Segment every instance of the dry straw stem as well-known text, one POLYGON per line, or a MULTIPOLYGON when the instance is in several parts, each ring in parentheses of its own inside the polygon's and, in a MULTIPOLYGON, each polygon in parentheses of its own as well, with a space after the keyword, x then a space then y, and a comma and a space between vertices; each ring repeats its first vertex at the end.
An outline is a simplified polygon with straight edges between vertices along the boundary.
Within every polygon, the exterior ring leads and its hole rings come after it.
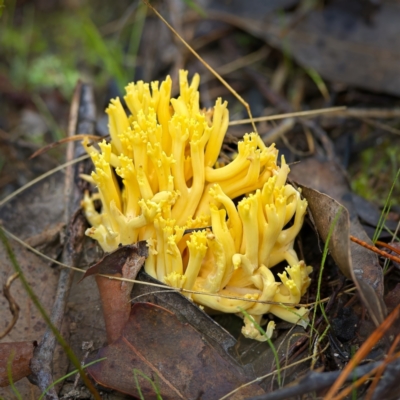
POLYGON ((21 193, 35 184, 50 176, 55 173, 64 169, 69 166, 80 162, 89 158, 89 155, 85 155, 65 163, 53 169, 52 169, 36 178, 21 187, 0 201, 0 207, 1 207, 8 202, 21 193))
POLYGON ((366 118, 373 118, 382 119, 399 118, 400 116, 400 108, 384 109, 386 108, 372 108, 368 109, 360 108, 348 108, 344 110, 339 110, 332 115, 335 117, 343 117, 366 118))
POLYGON ((342 373, 331 388, 323 400, 331 400, 335 399, 338 400, 334 396, 338 391, 346 380, 346 379, 356 366, 368 355, 371 350, 375 345, 384 335, 392 325, 399 316, 400 308, 400 303, 389 315, 378 327, 374 332, 363 344, 354 356, 349 362, 344 369, 342 373))
MULTIPOLYGON (((64 317, 65 309, 74 271, 70 269, 62 269, 60 273, 54 302, 51 313, 51 324, 48 325, 39 345, 36 349, 30 363, 32 374, 35 380, 36 385, 43 391, 53 382, 53 359, 58 337, 54 330, 59 331, 64 317)), ((74 243, 78 234, 74 228, 73 215, 79 207, 77 191, 74 181, 74 171, 71 164, 65 170, 63 194, 64 194, 64 221, 71 233, 67 235, 62 255, 62 262, 73 265, 76 261, 78 255, 75 248, 74 243)), ((82 83, 77 82, 71 103, 68 125, 68 137, 74 135, 78 125, 78 113, 79 109, 82 83)), ((69 161, 74 159, 74 143, 69 141, 66 151, 66 159, 69 161)), ((88 388, 95 396, 99 397, 97 392, 89 381, 84 377, 84 373, 80 370, 81 375, 85 382, 88 388)), ((53 386, 47 393, 47 397, 53 399, 58 399, 56 391, 53 386)))
POLYGON ((333 107, 314 110, 302 111, 274 115, 254 118, 238 120, 229 122, 229 126, 233 126, 252 123, 254 127, 254 122, 259 122, 276 120, 288 118, 293 117, 310 117, 321 114, 332 113, 340 111, 346 110, 346 106, 339 106, 337 107, 333 107))
POLYGON ((79 134, 70 136, 67 137, 59 140, 43 147, 34 152, 28 159, 32 159, 62 144, 71 142, 76 141, 81 141, 85 139, 86 138, 92 140, 96 142, 100 141, 104 139, 104 137, 94 136, 96 135, 84 134, 79 134))
MULTIPOLYGON (((343 400, 345 397, 350 395, 353 391, 361 386, 371 379, 371 378, 375 373, 374 382, 379 382, 380 374, 383 373, 387 365, 391 363, 400 357, 400 353, 396 353, 394 356, 388 355, 381 364, 376 367, 355 381, 349 386, 344 389, 336 396, 331 400, 343 400)), ((368 389, 367 396, 364 400, 370 400, 374 393, 375 386, 371 385, 368 389)))
POLYGON ((393 358, 393 354, 396 349, 398 344, 400 341, 400 334, 398 334, 392 344, 390 348, 386 358, 383 360, 382 365, 379 366, 374 377, 374 379, 370 387, 369 388, 369 392, 367 393, 366 400, 371 400, 374 392, 384 372, 386 367, 389 363, 397 358, 400 354, 398 352, 393 358))
POLYGON ((221 75, 216 72, 212 67, 205 62, 202 58, 183 38, 165 19, 149 2, 148 0, 143 0, 146 5, 150 8, 179 39, 196 58, 213 74, 214 74, 219 81, 241 102, 246 109, 250 119, 254 132, 258 133, 256 126, 254 122, 249 104, 223 79, 221 75))
MULTIPOLYGON (((245 387, 259 382, 268 377, 275 375, 279 371, 275 370, 265 375, 258 377, 255 379, 242 385, 219 399, 217 400, 224 400, 229 398, 235 393, 239 391, 245 387)), ((280 368, 280 371, 284 371, 284 370, 288 369, 312 359, 315 355, 312 355, 307 357, 292 363, 292 364, 280 368)), ((328 349, 329 345, 329 342, 326 347, 319 352, 319 355, 321 355, 328 349)))
MULTIPOLYGON (((97 275, 103 277, 113 280, 132 283, 141 284, 158 288, 164 289, 169 291, 173 291, 181 293, 196 294, 202 294, 210 296, 218 296, 218 297, 236 300, 241 300, 243 299, 238 297, 232 296, 228 296, 220 294, 216 294, 176 288, 162 284, 159 284, 147 282, 110 275, 102 274, 97 275)), ((3 227, 3 230, 5 234, 25 247, 39 256, 43 258, 64 268, 73 269, 73 270, 84 274, 86 270, 79 268, 70 266, 64 263, 58 261, 44 254, 38 250, 34 248, 13 234, 3 227)), ((313 303, 304 304, 300 303, 296 304, 290 303, 285 303, 269 301, 261 301, 253 299, 245 299, 245 301, 256 303, 264 304, 268 304, 288 306, 293 306, 293 305, 306 307, 315 304, 313 303)), ((329 301, 329 297, 320 301, 323 302, 329 301)))
MULTIPOLYGON (((98 274, 101 276, 114 280, 122 281, 156 287, 156 288, 165 289, 165 291, 173 291, 181 293, 203 294, 211 296, 218 296, 215 294, 176 288, 162 284, 159 284, 124 278, 105 274, 98 274)), ((46 255, 28 244, 7 230, 6 228, 2 227, 3 230, 6 235, 37 255, 63 268, 68 268, 84 274, 86 270, 77 267, 73 267, 61 262, 46 255)), ((318 302, 304 303, 298 303, 297 306, 309 307, 321 303, 325 303, 329 301, 330 297, 326 297, 318 302)), ((291 303, 278 303, 270 301, 262 301, 251 299, 246 299, 246 301, 257 303, 266 304, 286 305, 291 306, 291 303)), ((223 298, 238 300, 243 298, 232 297, 232 296, 218 295, 223 298)), ((354 292, 355 288, 354 286, 344 291, 344 293, 349 293, 354 292)))

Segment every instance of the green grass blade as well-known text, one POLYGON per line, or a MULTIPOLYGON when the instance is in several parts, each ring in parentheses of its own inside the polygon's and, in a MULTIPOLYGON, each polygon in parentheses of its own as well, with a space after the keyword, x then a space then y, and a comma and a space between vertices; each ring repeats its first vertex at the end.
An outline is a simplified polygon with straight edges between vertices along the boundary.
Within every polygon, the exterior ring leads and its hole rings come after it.
MULTIPOLYGON (((322 278, 325 264, 329 249, 329 245, 334 229, 341 214, 344 208, 340 208, 336 214, 330 226, 327 237, 324 247, 321 263, 318 280, 316 300, 316 304, 319 304, 322 313, 328 325, 330 325, 323 306, 319 303, 321 298, 321 292, 322 278)), ((313 331, 314 329, 315 322, 316 316, 316 312, 314 312, 312 321, 311 325, 313 331)), ((312 342, 312 332, 310 338, 310 346, 312 342)))
POLYGON ((7 361, 7 374, 10 386, 11 386, 11 388, 18 400, 22 400, 22 396, 21 395, 15 386, 13 381, 12 374, 12 362, 14 358, 15 354, 15 349, 11 354, 7 361))
POLYGON ((3 11, 5 7, 4 2, 4 0, 0 0, 0 18, 3 14, 3 11))
POLYGON ((195 11, 201 16, 205 18, 207 17, 207 14, 204 9, 200 6, 193 0, 183 0, 184 3, 190 8, 195 11))
MULTIPOLYGON (((43 398, 50 389, 56 385, 69 377, 74 375, 79 372, 77 369, 76 369, 61 377, 55 381, 45 389, 41 395, 38 400, 42 400, 43 398)), ((95 360, 89 363, 82 366, 82 369, 84 369, 94 364, 107 359, 107 357, 105 357, 97 360, 95 360)))
POLYGON ((384 227, 387 216, 390 211, 391 206, 392 204, 390 200, 396 183, 399 177, 400 171, 400 169, 399 169, 392 184, 391 188, 385 202, 385 204, 381 214, 372 240, 374 244, 377 240, 378 240, 382 231, 384 227))
MULTIPOLYGON (((82 33, 84 34, 89 46, 96 53, 99 60, 103 63, 105 68, 110 75, 112 77, 116 79, 119 89, 122 91, 127 82, 124 71, 123 70, 121 52, 112 51, 101 35, 96 26, 89 17, 81 13, 82 27, 82 33)), ((120 50, 120 48, 116 46, 113 50, 120 50)))
MULTIPOLYGON (((147 8, 145 4, 141 3, 138 8, 135 14, 133 26, 130 38, 129 45, 128 54, 134 59, 135 67, 136 65, 136 61, 140 43, 146 18, 147 8)), ((133 81, 135 76, 135 68, 129 78, 133 81)), ((129 82, 125 82, 126 85, 129 82)))
POLYGON ((162 400, 162 398, 158 384, 155 382, 141 371, 137 369, 133 369, 134 377, 137 389, 141 400, 145 400, 144 396, 143 396, 137 376, 139 375, 148 381, 151 385, 157 397, 157 400, 162 400))
POLYGON ((276 349, 273 343, 264 330, 254 319, 251 315, 250 315, 243 309, 239 307, 240 310, 246 318, 251 321, 261 334, 266 337, 266 340, 271 349, 272 353, 273 353, 276 365, 278 384, 280 388, 281 386, 281 375, 279 357, 276 349))
POLYGON ((1 226, 0 227, 0 238, 7 252, 9 258, 16 272, 19 273, 19 278, 26 292, 33 303, 40 313, 43 319, 51 330, 72 363, 77 369, 84 383, 97 400, 101 400, 100 395, 86 375, 81 366, 80 362, 58 330, 52 322, 46 311, 41 304, 38 298, 27 281, 23 271, 20 266, 6 236, 1 226))
POLYGON ((33 93, 31 98, 36 107, 47 123, 48 126, 51 130, 53 141, 57 141, 65 137, 64 133, 51 113, 40 95, 33 93))
POLYGON ((313 81, 322 95, 326 101, 330 101, 330 97, 328 89, 325 83, 322 78, 316 70, 312 68, 306 68, 305 70, 306 72, 313 81))

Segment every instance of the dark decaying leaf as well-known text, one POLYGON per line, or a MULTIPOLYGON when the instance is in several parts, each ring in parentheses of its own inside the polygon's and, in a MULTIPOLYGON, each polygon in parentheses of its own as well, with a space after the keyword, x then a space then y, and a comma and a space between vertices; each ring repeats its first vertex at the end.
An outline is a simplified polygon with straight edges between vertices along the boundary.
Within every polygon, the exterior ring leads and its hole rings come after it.
POLYGON ((400 58, 400 27, 398 23, 400 16, 400 3, 393 1, 379 2, 381 7, 374 9, 372 2, 357 0, 349 2, 338 0, 327 2, 323 6, 298 13, 283 13, 278 9, 285 6, 284 2, 266 2, 261 0, 220 2, 209 0, 202 0, 208 16, 230 23, 266 41, 270 44, 283 50, 304 67, 316 70, 323 78, 395 95, 400 95, 400 79, 397 66, 400 58), (262 3, 277 3, 276 11, 271 7, 261 7, 262 3), (243 3, 244 12, 237 3, 243 3))
MULTIPOLYGON (((380 220, 381 212, 377 206, 362 197, 352 193, 352 202, 356 209, 359 218, 363 222, 371 227, 371 231, 374 232, 380 220)), ((386 220, 385 225, 389 230, 395 231, 397 227, 398 222, 393 220, 386 220)), ((381 234, 381 238, 384 237, 391 238, 392 236, 390 233, 383 230, 381 234)))
MULTIPOLYGON (((124 329, 120 338, 110 345, 99 350, 93 359, 105 357, 108 359, 88 367, 89 374, 99 383, 103 385, 131 395, 139 396, 134 377, 134 369, 142 372, 137 377, 144 399, 156 399, 156 394, 152 386, 147 379, 143 378, 143 374, 155 382, 159 388, 159 392, 164 400, 173 399, 217 399, 246 382, 246 377, 239 368, 235 368, 218 354, 196 329, 186 323, 182 323, 174 314, 160 306, 148 303, 137 303, 133 305, 129 320, 124 329)), ((263 393, 262 389, 256 385, 249 385, 238 392, 230 399, 241 399, 263 393)))
MULTIPOLYGON (((170 289, 164 290, 147 285, 144 283, 161 283, 141 270, 137 278, 145 284, 134 284, 132 295, 132 302, 150 302, 161 306, 172 312, 183 323, 188 323, 206 339, 213 346, 214 350, 234 368, 240 368, 246 376, 249 381, 273 371, 276 367, 274 355, 268 342, 260 342, 245 338, 239 333, 243 323, 238 317, 233 315, 217 316, 231 321, 223 325, 238 325, 235 336, 239 336, 238 341, 224 328, 194 303, 181 294, 170 289)), ((280 335, 274 342, 275 348, 287 350, 305 331, 300 327, 295 327, 290 335, 280 335), (291 334, 296 336, 294 341, 291 334)), ((290 380, 291 374, 301 373, 304 363, 287 370, 282 374, 288 376, 286 381, 290 380)), ((260 384, 264 389, 271 387, 276 380, 276 376, 272 375, 268 379, 264 379, 260 384)), ((281 358, 283 354, 279 353, 281 358)))
POLYGON ((391 312, 399 303, 400 305, 400 283, 397 283, 395 287, 387 293, 387 294, 384 299, 385 301, 385 305, 387 306, 388 312, 391 312))
POLYGON ((29 364, 32 357, 35 345, 33 341, 26 341, 24 342, 0 343, 0 387, 4 387, 9 385, 8 371, 7 364, 11 363, 11 375, 14 383, 27 376, 31 373, 30 365, 29 364))
MULTIPOLYGON (((233 355, 233 348, 236 344, 236 340, 224 329, 199 307, 180 293, 169 289, 165 290, 152 286, 146 285, 147 282, 160 284, 162 283, 153 278, 142 270, 136 278, 144 283, 142 284, 135 284, 131 294, 132 302, 150 302, 161 306, 174 313, 181 322, 188 323, 206 337, 207 341, 211 342, 222 357, 229 355, 233 355)), ((251 377, 253 373, 250 369, 247 374, 251 377)))
POLYGON ((386 311, 383 300, 383 273, 376 254, 350 241, 348 236, 352 235, 366 242, 372 244, 359 222, 355 208, 352 202, 352 196, 343 172, 333 161, 321 161, 314 158, 310 158, 292 166, 292 177, 302 189, 303 194, 307 201, 319 234, 324 241, 326 240, 330 227, 339 210, 343 209, 335 228, 329 246, 332 256, 344 275, 353 280, 376 326, 383 321, 386 311))
POLYGON ((128 245, 120 247, 112 253, 107 254, 99 261, 88 269, 85 273, 82 279, 92 275, 99 274, 103 274, 112 275, 117 273, 122 274, 122 269, 125 264, 127 259, 136 255, 143 257, 147 257, 147 247, 145 241, 142 241, 132 245, 128 245))

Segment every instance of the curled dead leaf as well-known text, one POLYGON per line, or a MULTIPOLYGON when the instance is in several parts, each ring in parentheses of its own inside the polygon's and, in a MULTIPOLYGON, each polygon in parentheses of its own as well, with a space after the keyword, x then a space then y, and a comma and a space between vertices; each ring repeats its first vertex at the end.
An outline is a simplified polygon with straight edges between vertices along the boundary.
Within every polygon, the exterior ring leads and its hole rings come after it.
POLYGON ((376 254, 361 246, 350 241, 350 234, 368 243, 372 243, 359 221, 357 215, 357 211, 352 201, 352 195, 345 175, 341 167, 333 160, 322 161, 316 158, 309 158, 293 166, 292 171, 292 176, 302 189, 302 193, 309 203, 309 207, 319 234, 325 242, 331 225, 338 212, 342 210, 341 214, 337 222, 329 245, 329 249, 336 263, 344 275, 353 280, 363 301, 376 327, 384 320, 387 313, 383 298, 383 273, 376 254))

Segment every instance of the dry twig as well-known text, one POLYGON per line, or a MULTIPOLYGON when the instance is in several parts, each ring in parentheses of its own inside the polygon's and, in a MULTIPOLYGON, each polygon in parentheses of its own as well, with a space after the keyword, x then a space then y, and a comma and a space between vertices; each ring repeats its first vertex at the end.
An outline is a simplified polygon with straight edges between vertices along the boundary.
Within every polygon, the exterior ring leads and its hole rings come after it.
POLYGON ((13 317, 12 319, 5 329, 0 334, 0 339, 4 338, 12 329, 15 325, 17 321, 19 316, 19 312, 20 308, 15 300, 11 294, 11 286, 14 280, 19 277, 19 273, 15 273, 9 277, 5 285, 3 285, 3 294, 9 304, 9 307, 13 317))
MULTIPOLYGON (((64 248, 62 256, 62 262, 72 266, 76 266, 80 254, 82 239, 84 235, 85 221, 77 212, 80 208, 81 193, 75 184, 75 170, 70 164, 66 169, 65 176, 64 195, 65 205, 64 219, 67 225, 67 229, 64 248)), ((56 339, 50 328, 47 328, 42 340, 35 352, 31 362, 31 368, 33 373, 31 379, 43 391, 51 385, 53 380, 52 375, 52 364, 53 356, 56 344, 56 339)), ((69 292, 73 276, 73 269, 61 269, 54 305, 52 310, 51 319, 54 326, 59 330, 62 323, 69 292)), ((79 105, 82 92, 82 84, 77 84, 71 106, 68 131, 68 136, 72 138, 79 129, 78 122, 79 105)), ((67 149, 67 161, 73 160, 75 156, 74 141, 69 141, 67 149)), ((46 394, 46 399, 55 400, 59 398, 53 386, 46 394)), ((95 396, 99 397, 91 382, 88 379, 86 383, 95 396)), ((89 116, 94 120, 94 115, 89 116)))

